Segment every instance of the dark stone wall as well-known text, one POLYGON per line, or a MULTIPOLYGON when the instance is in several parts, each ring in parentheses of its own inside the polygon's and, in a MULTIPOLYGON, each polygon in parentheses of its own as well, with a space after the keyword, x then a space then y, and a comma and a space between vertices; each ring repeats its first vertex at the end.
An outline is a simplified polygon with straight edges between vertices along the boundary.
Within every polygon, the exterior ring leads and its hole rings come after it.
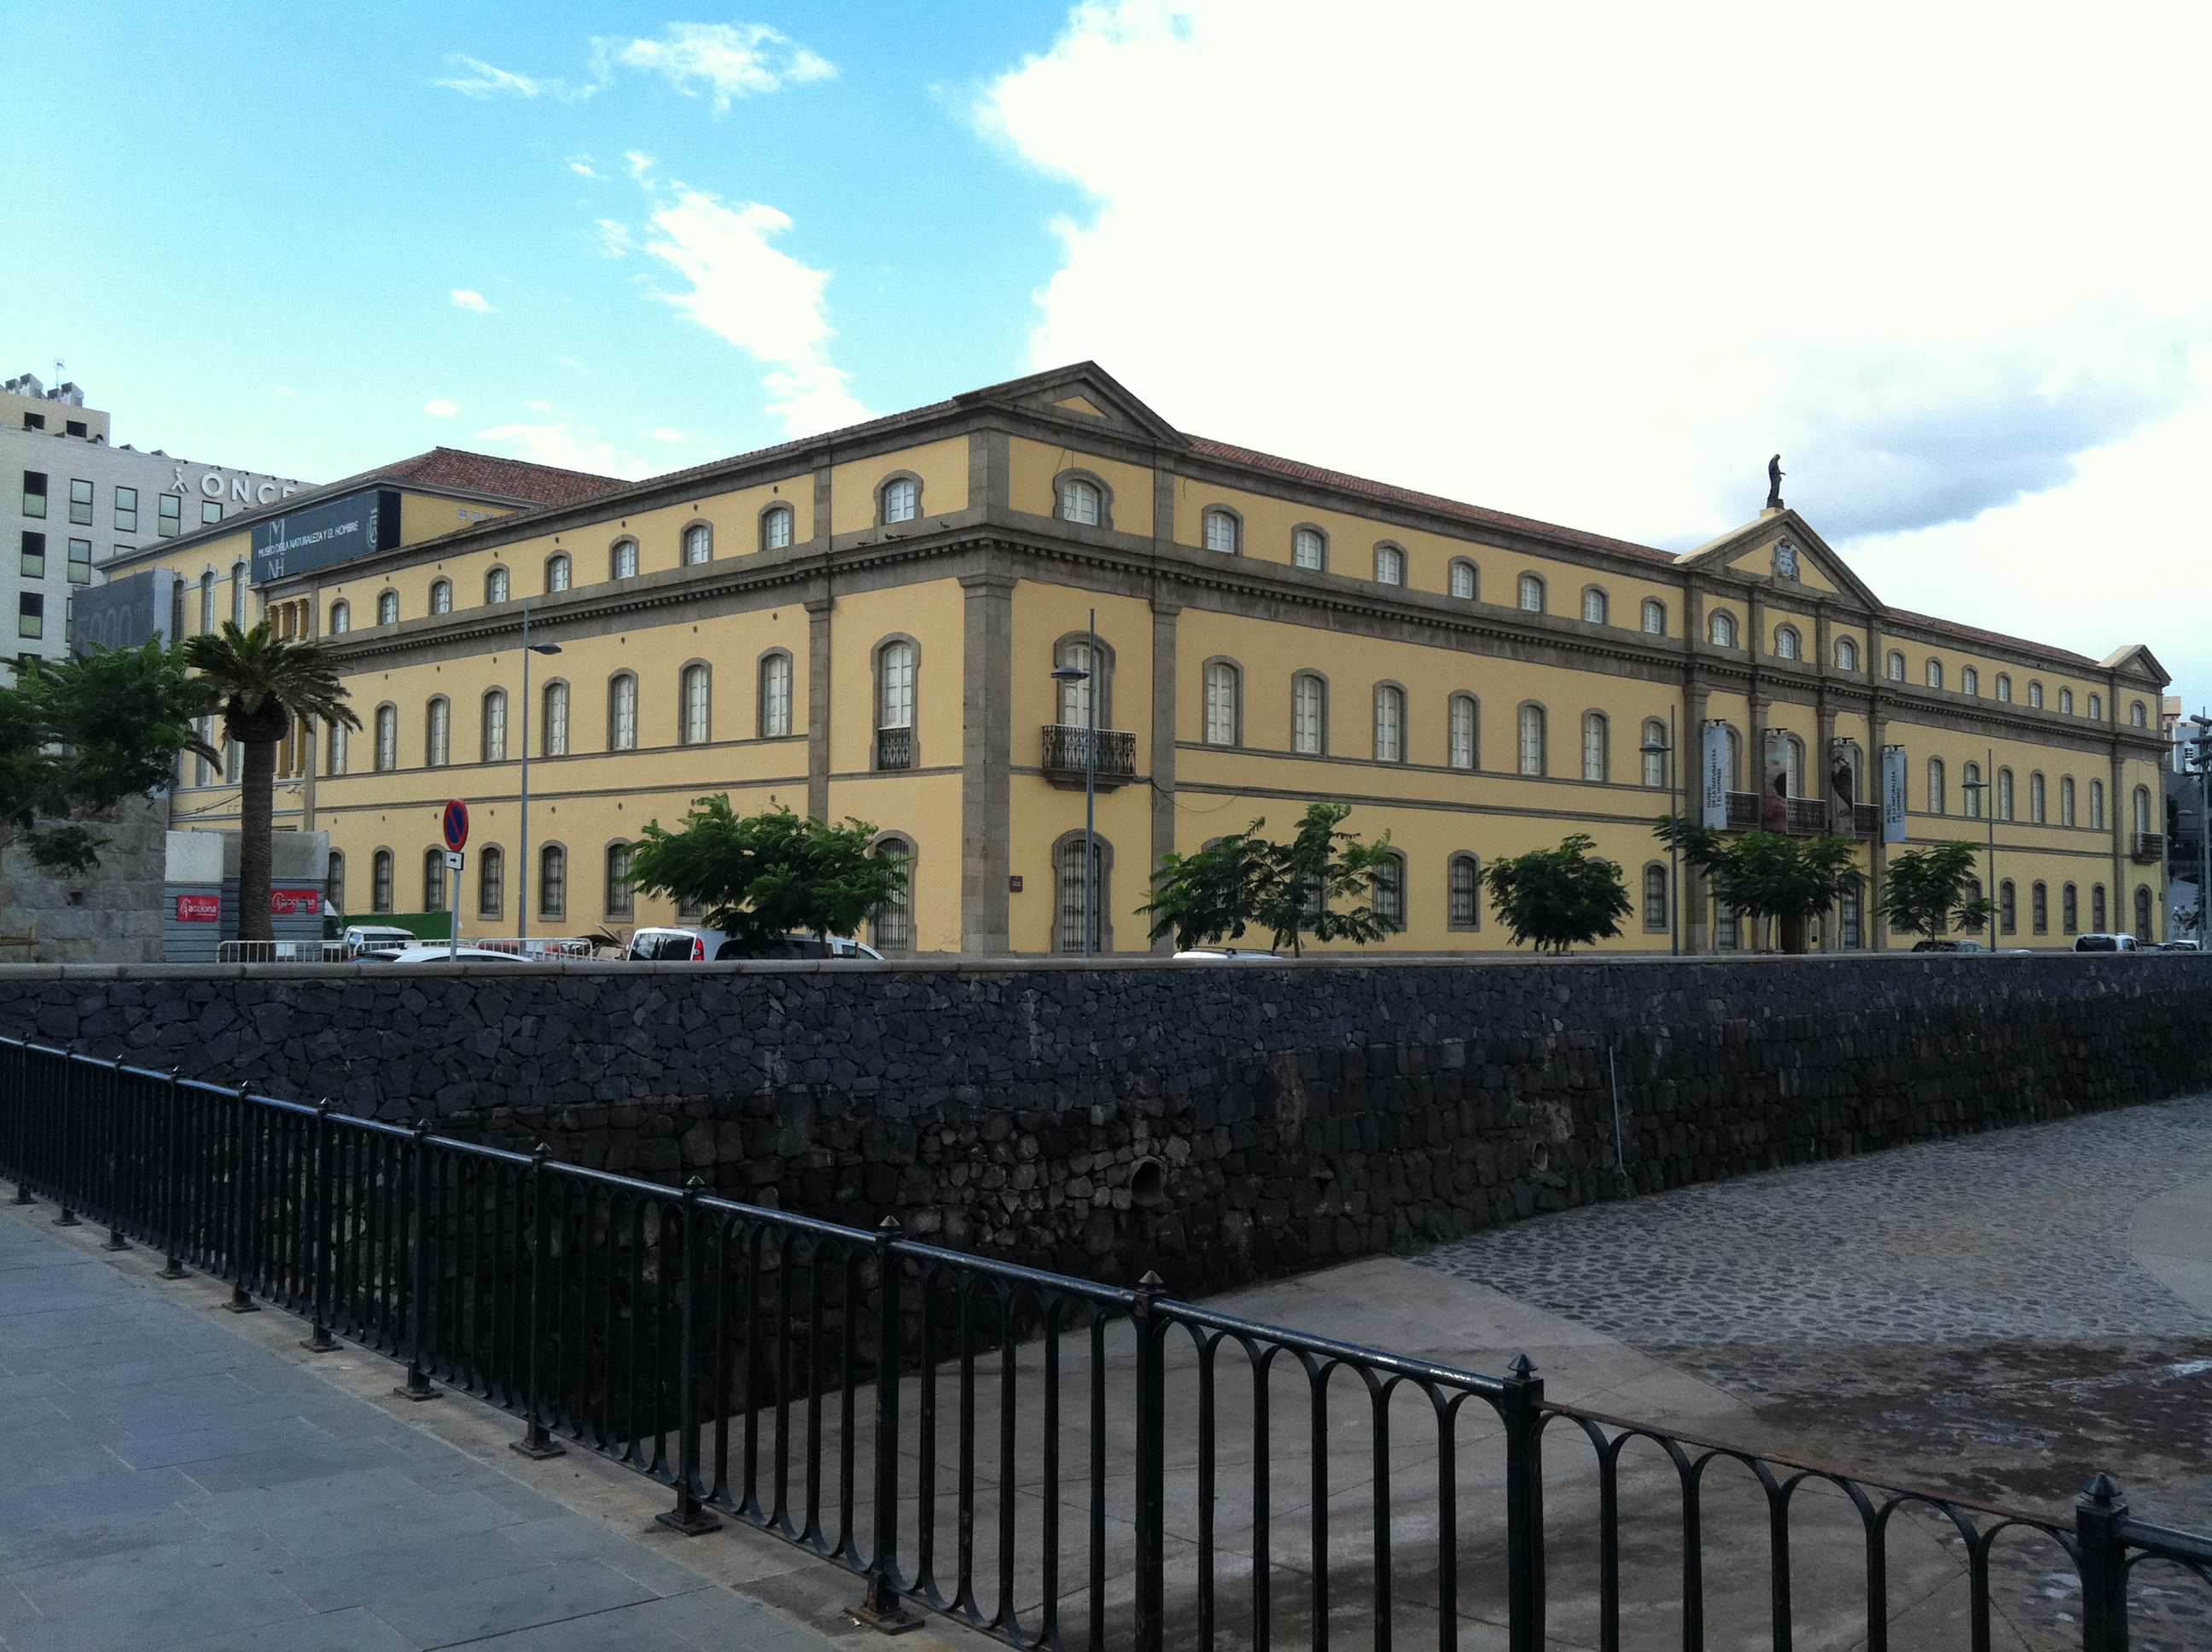
POLYGON ((863 1226, 895 1213, 917 1238, 1123 1282, 1152 1266, 1189 1293, 1547 1209, 2212 1088, 2212 957, 1887 957, 1719 961, 1304 962, 1277 967, 1108 963, 513 966, 493 975, 391 968, 0 968, 0 1030, 301 1101, 336 1098, 350 1110, 512 1146, 548 1140, 561 1157, 659 1181, 699 1175, 718 1192, 863 1226))

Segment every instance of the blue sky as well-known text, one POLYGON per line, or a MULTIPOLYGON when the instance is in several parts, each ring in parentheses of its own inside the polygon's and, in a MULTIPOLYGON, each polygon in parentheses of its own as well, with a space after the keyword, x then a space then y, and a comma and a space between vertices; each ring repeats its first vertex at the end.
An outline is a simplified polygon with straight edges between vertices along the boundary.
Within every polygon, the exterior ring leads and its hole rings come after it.
POLYGON ((1597 0, 1571 9, 1472 0, 1097 0, 1092 3, 749 3, 738 12, 621 6, 64 6, 0 0, 0 63, 19 112, 0 150, 0 215, 21 278, 0 299, 0 372, 49 374, 58 355, 133 443, 321 481, 441 442, 638 475, 693 463, 1078 358, 1097 358, 1180 428, 1674 550, 1692 547, 1757 511, 1769 452, 1784 452, 1790 497, 1887 599, 2100 655, 2147 641, 2197 702, 2212 686, 2212 641, 2155 592, 2193 581, 2208 547, 2191 507, 2212 445, 2212 105, 2196 82, 2212 50, 2212 7, 2148 0, 2112 9, 1869 0, 1848 9, 1597 0))

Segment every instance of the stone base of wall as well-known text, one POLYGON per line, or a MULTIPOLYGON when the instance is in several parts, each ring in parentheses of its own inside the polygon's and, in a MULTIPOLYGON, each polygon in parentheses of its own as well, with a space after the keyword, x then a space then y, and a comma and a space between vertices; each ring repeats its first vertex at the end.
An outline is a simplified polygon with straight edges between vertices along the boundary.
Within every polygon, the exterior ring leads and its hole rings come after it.
POLYGON ((110 839, 94 872, 77 878, 59 878, 40 868, 20 845, 0 851, 0 935, 36 937, 29 954, 16 947, 0 949, 0 960, 9 963, 124 964, 159 963, 163 955, 163 891, 169 810, 167 796, 130 800, 110 815, 84 823, 110 839))
POLYGON ((446 1132, 673 1183, 696 1174, 718 1192, 860 1226, 895 1214, 914 1237, 1121 1283, 1156 1266, 1178 1292, 1194 1293, 1541 1211, 2212 1088, 2212 957, 2062 956, 1479 963, 1308 962, 1276 969, 1170 964, 587 966, 397 975, 392 967, 0 970, 0 1029, 399 1121, 428 1117, 446 1132))

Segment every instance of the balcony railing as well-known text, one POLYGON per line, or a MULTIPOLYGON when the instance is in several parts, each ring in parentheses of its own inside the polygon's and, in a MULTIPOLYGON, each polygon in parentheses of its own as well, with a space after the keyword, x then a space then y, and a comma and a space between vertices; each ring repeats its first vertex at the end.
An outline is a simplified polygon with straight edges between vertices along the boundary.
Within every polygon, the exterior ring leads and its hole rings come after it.
POLYGON ((2138 863, 2149 864, 2162 861, 2165 857, 2166 839, 2164 834, 2139 832, 2134 835, 2133 859, 2138 863))
MULTIPOLYGON (((1829 800, 1792 797, 1786 799, 1786 830, 1794 835, 1825 835, 1836 829, 1834 807, 1829 800)), ((1728 830, 1761 830, 1763 797, 1762 793, 1728 793, 1728 830)), ((1877 836, 1881 830, 1881 813, 1879 805, 1853 805, 1850 832, 1859 836, 1877 836)))
POLYGON ((876 738, 876 768, 879 770, 902 770, 914 768, 914 738, 912 728, 882 728, 878 731, 876 738))
MULTIPOLYGON (((1043 726, 1042 768, 1054 786, 1065 789, 1082 787, 1086 772, 1086 751, 1093 732, 1085 727, 1055 724, 1043 726)), ((1099 790, 1113 789, 1128 782, 1134 775, 1135 736, 1127 731, 1097 730, 1096 785, 1099 790)))

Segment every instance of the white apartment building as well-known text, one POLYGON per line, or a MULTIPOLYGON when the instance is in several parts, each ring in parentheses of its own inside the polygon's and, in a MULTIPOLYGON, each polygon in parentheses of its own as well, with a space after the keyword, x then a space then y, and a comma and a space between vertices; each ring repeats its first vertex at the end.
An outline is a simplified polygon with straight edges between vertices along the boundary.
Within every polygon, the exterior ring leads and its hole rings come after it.
MULTIPOLYGON (((27 374, 0 384, 0 628, 10 610, 16 616, 12 645, 0 641, 0 657, 60 657, 69 647, 76 592, 102 580, 112 559, 185 536, 289 496, 309 483, 112 444, 110 413, 86 407, 82 391, 71 382, 49 389, 27 374)), ((167 630, 165 607, 159 629, 167 630)))

